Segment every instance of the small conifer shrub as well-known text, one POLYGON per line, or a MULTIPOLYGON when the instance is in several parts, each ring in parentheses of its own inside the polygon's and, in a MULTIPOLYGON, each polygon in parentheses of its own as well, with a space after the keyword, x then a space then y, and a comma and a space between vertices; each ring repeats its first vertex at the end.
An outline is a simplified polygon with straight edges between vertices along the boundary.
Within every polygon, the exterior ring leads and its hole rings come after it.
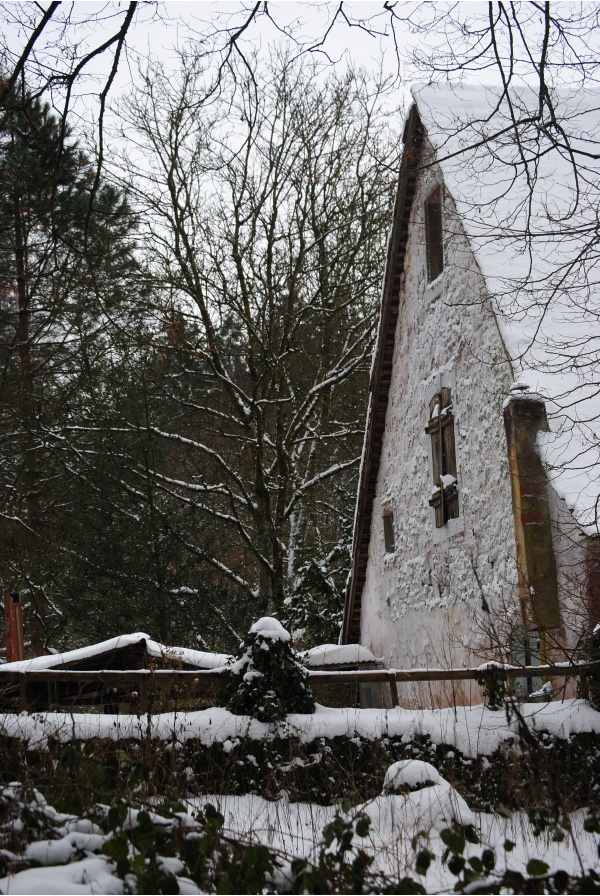
POLYGON ((291 643, 291 637, 278 620, 271 617, 261 617, 252 627, 242 647, 242 656, 231 668, 231 681, 227 706, 234 714, 249 715, 263 722, 272 722, 282 719, 290 712, 309 713, 314 711, 315 705, 308 681, 308 672, 295 658, 291 643))

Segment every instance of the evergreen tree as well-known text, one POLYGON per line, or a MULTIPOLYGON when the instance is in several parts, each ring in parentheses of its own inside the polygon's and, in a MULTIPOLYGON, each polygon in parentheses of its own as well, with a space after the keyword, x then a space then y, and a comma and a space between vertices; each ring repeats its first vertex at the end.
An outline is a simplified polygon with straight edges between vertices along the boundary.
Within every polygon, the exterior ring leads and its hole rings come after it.
POLYGON ((291 644, 291 636, 274 617, 263 617, 253 624, 242 648, 242 655, 232 668, 228 707, 233 713, 253 716, 262 722, 273 722, 283 719, 288 712, 314 713, 315 705, 308 681, 308 672, 295 660, 291 644))
MULTIPOLYGON (((5 98, 0 114, 0 575, 4 589, 25 592, 33 650, 40 653, 61 613, 51 594, 57 583, 50 570, 61 579, 69 552, 69 529, 65 524, 78 489, 72 461, 77 451, 74 425, 84 392, 113 351, 108 331, 116 327, 124 333, 135 319, 136 271, 131 233, 135 220, 123 196, 110 185, 101 185, 92 208, 91 195, 92 169, 87 158, 48 107, 26 93, 18 97, 13 92, 5 98)), ((70 525, 76 527, 82 522, 70 517, 70 525)), ((101 458, 97 456, 96 470, 101 471, 101 458)))

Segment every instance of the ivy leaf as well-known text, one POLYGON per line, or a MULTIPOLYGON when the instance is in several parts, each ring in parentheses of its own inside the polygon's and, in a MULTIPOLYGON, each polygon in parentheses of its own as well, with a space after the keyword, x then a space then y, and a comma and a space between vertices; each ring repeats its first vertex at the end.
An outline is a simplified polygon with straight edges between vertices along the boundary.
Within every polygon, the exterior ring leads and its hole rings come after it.
POLYGON ((496 859, 494 851, 488 848, 483 850, 481 857, 483 864, 487 872, 492 871, 495 866, 496 859))
POLYGON ((450 858, 448 862, 448 867, 452 874, 459 876, 463 869, 465 865, 465 859, 459 855, 453 854, 450 858))
POLYGON ((455 854, 462 854, 464 850, 466 842, 465 837, 460 834, 449 829, 445 829, 440 832, 440 836, 445 845, 455 854))
POLYGON ((484 866, 482 861, 478 856, 474 856, 469 859, 469 863, 473 870, 478 874, 482 874, 484 870, 484 866))
POLYGON ((529 860, 528 864, 526 869, 528 874, 533 877, 537 877, 545 875, 549 870, 549 865, 542 861, 534 858, 529 860))
POLYGON ((356 824, 356 834, 360 837, 366 837, 368 834, 370 826, 370 817, 362 815, 358 820, 356 824))
POLYGON ((108 814, 108 822, 109 826, 112 830, 116 830, 117 828, 121 827, 127 815, 127 808, 123 803, 110 808, 108 814))
POLYGON ((421 875, 425 875, 431 863, 432 855, 427 849, 423 849, 417 854, 415 866, 417 873, 421 875))

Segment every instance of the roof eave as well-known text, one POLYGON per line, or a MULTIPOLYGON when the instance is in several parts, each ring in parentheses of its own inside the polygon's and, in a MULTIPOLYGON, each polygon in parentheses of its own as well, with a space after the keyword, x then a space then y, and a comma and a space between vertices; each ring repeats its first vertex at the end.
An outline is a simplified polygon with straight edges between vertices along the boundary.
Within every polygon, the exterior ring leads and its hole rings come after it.
POLYGON ((360 624, 362 593, 366 577, 373 505, 379 468, 391 377, 396 326, 399 314, 401 283, 408 240, 408 231, 424 134, 423 126, 416 105, 412 105, 408 115, 403 134, 404 147, 396 196, 391 237, 389 242, 382 298, 381 317, 370 388, 371 393, 363 458, 358 491, 353 543, 351 572, 346 593, 341 643, 358 643, 360 639, 360 624))

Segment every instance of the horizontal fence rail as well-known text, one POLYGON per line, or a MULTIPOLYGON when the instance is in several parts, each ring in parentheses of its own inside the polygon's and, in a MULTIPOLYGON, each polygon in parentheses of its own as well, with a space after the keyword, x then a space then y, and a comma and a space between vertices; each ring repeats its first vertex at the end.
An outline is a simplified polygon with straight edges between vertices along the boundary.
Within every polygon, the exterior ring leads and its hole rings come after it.
MULTIPOLYGON (((476 668, 447 669, 439 668, 420 668, 404 670, 392 669, 347 669, 339 671, 307 669, 311 681, 326 683, 347 682, 371 683, 388 681, 392 677, 398 682, 410 682, 456 680, 473 680, 483 677, 500 674, 508 678, 523 677, 570 677, 579 675, 600 666, 599 660, 592 662, 547 664, 536 666, 518 666, 496 663, 476 668)), ((187 682, 198 679, 219 681, 229 672, 229 667, 225 666, 214 669, 188 669, 184 670, 162 669, 107 670, 35 669, 18 671, 3 669, 0 665, 0 682, 19 682, 24 676, 29 681, 41 682, 79 680, 83 682, 130 683, 135 680, 155 679, 164 682, 187 682)))
POLYGON ((24 676, 27 681, 36 682, 52 682, 61 681, 120 684, 130 684, 137 681, 146 681, 155 680, 164 683, 178 683, 189 682, 195 679, 203 679, 207 681, 215 681, 222 680, 224 675, 228 671, 226 667, 210 670, 178 670, 164 669, 150 670, 146 669, 136 670, 86 670, 82 671, 67 669, 63 670, 59 669, 20 671, 3 670, 0 666, 0 685, 4 682, 18 683, 24 676))
POLYGON ((497 663, 491 663, 475 669, 449 669, 373 670, 334 672, 319 672, 313 671, 309 673, 311 680, 317 680, 324 683, 345 682, 353 681, 361 683, 389 683, 392 707, 400 706, 397 686, 398 682, 402 683, 476 680, 481 682, 498 675, 505 679, 526 678, 543 678, 584 676, 587 670, 600 666, 600 661, 585 663, 560 663, 551 665, 529 666, 521 667, 497 663))
MULTIPOLYGON (((202 669, 182 670, 165 669, 109 670, 35 669, 20 671, 0 669, 0 689, 4 685, 12 691, 18 691, 20 708, 27 711, 36 701, 36 694, 28 692, 28 685, 36 691, 39 700, 41 686, 46 686, 48 704, 67 705, 88 702, 103 695, 106 688, 117 689, 135 688, 134 697, 139 698, 138 711, 147 712, 152 689, 178 692, 183 685, 191 695, 190 684, 197 688, 223 685, 229 667, 206 670, 202 669), (60 694, 57 687, 61 683, 66 689, 65 693, 60 694)), ((600 667, 600 660, 594 662, 566 663, 535 666, 521 666, 493 663, 477 668, 459 669, 347 669, 340 671, 307 670, 312 684, 389 684, 392 706, 399 706, 397 683, 476 680, 480 682, 495 676, 508 680, 518 678, 543 678, 585 676, 587 672, 600 667)))
POLYGON ((591 663, 563 664, 518 667, 510 665, 496 664, 474 669, 433 669, 429 668, 404 670, 367 670, 357 671, 349 670, 337 672, 329 671, 309 671, 310 679, 324 682, 344 681, 375 682, 383 682, 393 680, 397 682, 413 682, 459 680, 474 680, 500 674, 508 678, 557 677, 577 676, 589 669, 600 665, 600 661, 591 663))

